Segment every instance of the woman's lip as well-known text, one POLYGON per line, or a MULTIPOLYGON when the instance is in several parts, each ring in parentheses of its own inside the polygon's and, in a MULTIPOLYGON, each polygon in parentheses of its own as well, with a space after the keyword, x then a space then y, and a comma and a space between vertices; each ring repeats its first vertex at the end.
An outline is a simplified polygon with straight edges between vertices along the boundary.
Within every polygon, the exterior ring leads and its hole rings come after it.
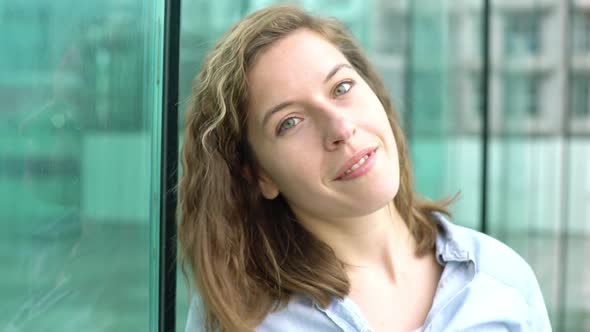
POLYGON ((377 151, 377 147, 370 147, 361 150, 354 154, 340 169, 338 173, 339 175, 333 180, 346 180, 354 178, 362 175, 366 173, 372 166, 374 162, 375 156, 375 152, 377 151), (368 154, 368 159, 361 165, 356 169, 349 173, 345 172, 362 159, 362 158, 368 154))

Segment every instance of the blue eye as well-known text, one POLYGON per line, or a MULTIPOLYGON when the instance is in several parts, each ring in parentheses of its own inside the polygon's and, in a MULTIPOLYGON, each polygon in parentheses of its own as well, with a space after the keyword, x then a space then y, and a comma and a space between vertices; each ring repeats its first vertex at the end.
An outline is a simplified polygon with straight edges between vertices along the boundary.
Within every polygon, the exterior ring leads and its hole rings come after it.
POLYGON ((277 134, 281 134, 284 131, 292 128, 299 124, 301 121, 301 119, 296 117, 289 117, 280 123, 279 127, 277 130, 277 134))
POLYGON ((343 95, 350 91, 351 87, 352 89, 353 83, 350 81, 345 81, 340 83, 334 88, 333 93, 333 95, 336 97, 343 95))

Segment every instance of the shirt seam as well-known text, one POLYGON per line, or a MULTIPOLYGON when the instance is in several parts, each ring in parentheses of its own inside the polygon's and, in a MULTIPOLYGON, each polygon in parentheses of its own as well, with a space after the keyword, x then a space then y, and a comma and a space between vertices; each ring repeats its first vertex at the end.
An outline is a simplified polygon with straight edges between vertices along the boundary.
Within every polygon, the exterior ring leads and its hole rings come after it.
POLYGON ((511 285, 504 281, 486 272, 480 270, 476 272, 476 275, 479 274, 485 275, 497 282, 505 286, 506 287, 510 288, 520 295, 521 299, 522 298, 529 308, 532 306, 523 292, 518 288, 512 285, 511 285))

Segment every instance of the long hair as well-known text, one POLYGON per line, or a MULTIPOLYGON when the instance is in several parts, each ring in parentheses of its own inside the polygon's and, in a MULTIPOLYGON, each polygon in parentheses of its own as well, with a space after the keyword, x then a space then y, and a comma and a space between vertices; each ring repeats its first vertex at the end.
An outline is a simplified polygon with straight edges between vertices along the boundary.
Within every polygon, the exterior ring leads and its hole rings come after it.
POLYGON ((422 200, 414 192, 410 161, 405 139, 386 88, 358 45, 343 25, 335 20, 316 17, 295 6, 281 5, 257 11, 241 20, 228 31, 208 54, 200 72, 194 80, 191 99, 186 115, 186 125, 182 153, 183 174, 179 184, 179 224, 178 233, 185 274, 198 289, 204 305, 205 328, 209 331, 252 331, 268 313, 287 302, 292 294, 302 294, 322 306, 327 306, 334 297, 344 298, 351 287, 342 263, 330 247, 301 226, 282 197, 272 200, 263 199, 256 180, 256 162, 246 136, 247 103, 248 99, 247 74, 257 57, 269 47, 295 30, 304 28, 315 32, 339 49, 354 68, 370 86, 381 102, 388 115, 398 149, 400 168, 400 186, 393 202, 417 243, 417 255, 421 256, 434 249, 438 229, 431 219, 432 212, 436 211, 448 214, 446 204, 422 200))

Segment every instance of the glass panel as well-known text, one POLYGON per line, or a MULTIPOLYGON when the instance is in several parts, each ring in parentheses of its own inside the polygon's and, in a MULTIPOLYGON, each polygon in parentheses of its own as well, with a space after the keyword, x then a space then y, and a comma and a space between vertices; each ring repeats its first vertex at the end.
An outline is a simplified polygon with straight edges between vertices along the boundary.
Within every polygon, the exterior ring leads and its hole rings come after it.
POLYGON ((561 239, 564 250, 561 259, 565 262, 564 271, 561 281, 561 310, 564 314, 561 318, 559 328, 565 331, 583 331, 590 330, 590 269, 587 264, 580 264, 581 261, 586 261, 590 251, 590 171, 588 157, 590 153, 590 60, 590 1, 574 0, 568 2, 568 12, 571 16, 570 23, 566 26, 570 30, 563 33, 570 36, 572 49, 568 60, 569 66, 569 121, 565 127, 569 129, 563 146, 566 152, 563 167, 565 171, 563 177, 566 184, 563 190, 567 193, 567 200, 562 203, 567 209, 562 213, 564 221, 560 226, 561 239))
POLYGON ((157 285, 157 243, 150 240, 158 230, 160 95, 162 6, 137 0, 73 3, 69 1, 0 1, 0 43, 3 47, 0 63, 0 97, 3 105, 0 115, 0 263, 3 272, 0 278, 0 331, 142 331, 155 330, 154 310, 157 306, 157 292, 152 291, 157 285))
POLYGON ((565 250, 564 255, 564 270, 562 296, 562 306, 561 311, 565 314, 561 318, 561 331, 590 331, 590 267, 586 264, 579 263, 587 261, 590 251, 590 169, 588 161, 590 154, 590 135, 571 137, 568 143, 568 159, 566 179, 568 192, 567 213, 567 223, 563 224, 562 246, 565 250))
MULTIPOLYGON (((482 79, 487 79, 492 89, 489 97, 491 136, 490 141, 488 218, 492 235, 510 245, 529 262, 537 274, 550 314, 555 331, 577 331, 590 329, 590 296, 584 282, 590 277, 590 271, 581 262, 590 247, 589 213, 590 177, 585 156, 590 155, 588 140, 590 134, 588 57, 590 29, 589 8, 585 1, 577 0, 568 8, 567 2, 555 0, 508 1, 494 0, 490 14, 492 65, 490 77, 482 77, 483 0, 447 1, 390 1, 386 0, 331 2, 302 0, 297 2, 313 12, 338 17, 346 23, 360 40, 390 89, 395 105, 402 116, 411 145, 417 191, 435 200, 461 191, 461 198, 452 205, 456 223, 478 229, 481 221, 482 159, 481 139, 483 90, 482 79), (566 33, 573 33, 571 89, 564 94, 563 83, 567 78, 564 55, 566 33), (572 132, 580 135, 570 139, 564 132, 565 98, 569 98, 572 132), (573 28, 565 24, 564 18, 571 10, 573 28)), ((203 55, 224 30, 246 13, 280 1, 219 1, 192 0, 183 2, 181 69, 181 101, 189 96, 191 80, 198 71, 203 55)), ((178 321, 180 330, 184 326, 188 301, 183 284, 179 284, 178 321)))
POLYGON ((579 60, 585 49, 586 25, 584 11, 574 8, 566 1, 550 0, 513 2, 497 0, 493 2, 492 21, 493 31, 491 48, 498 57, 493 61, 491 113, 493 127, 490 150, 490 173, 489 218, 492 235, 507 243, 524 257, 532 266, 540 283, 555 331, 580 331, 589 329, 590 306, 587 300, 585 284, 588 274, 586 267, 579 264, 590 241, 590 231, 587 226, 587 189, 582 185, 587 177, 587 162, 581 157, 588 145, 587 139, 570 136, 566 120, 571 119, 572 131, 586 136, 589 131, 587 112, 588 87, 586 71, 579 60), (572 40, 571 58, 572 70, 567 68, 569 51, 566 46, 568 38, 572 40))
POLYGON ((410 137, 412 158, 414 163, 416 187, 419 192, 433 199, 442 199, 460 192, 462 197, 451 206, 455 223, 478 229, 481 215, 481 145, 480 136, 482 115, 481 108, 482 97, 481 84, 481 30, 481 3, 474 1, 453 2, 441 1, 413 1, 409 12, 411 25, 409 76, 411 112, 407 118, 407 130, 410 137))
MULTIPOLYGON (((552 75, 543 76, 541 62, 550 58, 557 62, 561 57, 549 47, 541 47, 548 26, 558 24, 560 17, 547 12, 541 3, 529 2, 513 5, 503 0, 492 1, 492 25, 491 48, 496 49, 495 54, 502 54, 501 58, 493 62, 492 73, 492 99, 490 109, 493 126, 490 149, 489 212, 490 233, 516 250, 534 269, 542 289, 552 322, 555 326, 557 315, 558 254, 549 254, 557 252, 558 242, 555 230, 559 221, 560 199, 561 195, 558 190, 542 190, 550 186, 558 187, 560 182, 560 154, 563 148, 559 141, 548 137, 532 137, 530 133, 542 131, 540 123, 543 105, 539 91, 542 85, 558 79, 556 63, 551 69, 552 75)), ((554 90, 551 98, 559 100, 560 96, 554 90)), ((557 135, 557 126, 552 134, 557 135)))

